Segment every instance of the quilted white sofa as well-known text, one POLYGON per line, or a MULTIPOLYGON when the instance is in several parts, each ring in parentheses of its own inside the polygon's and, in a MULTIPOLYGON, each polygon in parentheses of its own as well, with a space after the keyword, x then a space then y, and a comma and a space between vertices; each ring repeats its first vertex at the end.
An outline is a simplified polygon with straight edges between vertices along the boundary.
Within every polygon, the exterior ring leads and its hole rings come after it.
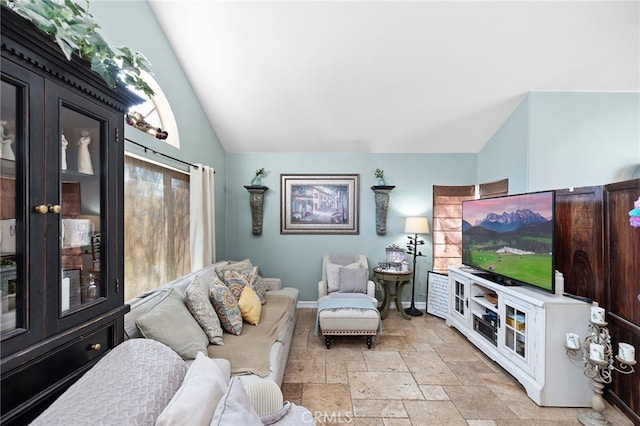
POLYGON ((33 426, 110 425, 118 426, 135 425, 201 425, 250 426, 273 425, 284 426, 315 425, 313 414, 304 408, 283 400, 279 387, 271 380, 257 380, 245 385, 236 377, 230 377, 228 360, 212 359, 200 352, 190 365, 168 347, 152 339, 129 339, 108 353, 34 420, 33 426))

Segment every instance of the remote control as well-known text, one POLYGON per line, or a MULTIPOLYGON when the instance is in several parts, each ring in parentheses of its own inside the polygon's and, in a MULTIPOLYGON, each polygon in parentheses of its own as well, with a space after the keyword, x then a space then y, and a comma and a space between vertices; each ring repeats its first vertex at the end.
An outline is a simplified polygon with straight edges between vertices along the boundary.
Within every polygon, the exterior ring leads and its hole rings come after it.
POLYGON ((578 300, 582 301, 589 304, 593 303, 593 299, 584 296, 580 296, 567 293, 563 293, 563 297, 564 296, 578 300))

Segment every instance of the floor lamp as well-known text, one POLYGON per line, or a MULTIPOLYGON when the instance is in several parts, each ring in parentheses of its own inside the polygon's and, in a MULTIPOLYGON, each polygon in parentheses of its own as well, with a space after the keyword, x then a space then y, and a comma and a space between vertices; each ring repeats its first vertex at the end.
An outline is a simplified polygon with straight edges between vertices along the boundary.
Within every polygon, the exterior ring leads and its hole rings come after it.
POLYGON ((422 253, 417 250, 417 245, 424 245, 424 241, 418 239, 418 234, 429 234, 429 227, 427 218, 423 217, 410 217, 406 219, 405 228, 405 233, 410 234, 415 234, 412 236, 408 235, 409 242, 407 246, 407 253, 414 255, 413 262, 412 293, 411 306, 405 309, 406 314, 413 316, 420 316, 424 313, 415 307, 415 291, 416 283, 415 279, 416 273, 416 262, 418 256, 423 256, 422 253))

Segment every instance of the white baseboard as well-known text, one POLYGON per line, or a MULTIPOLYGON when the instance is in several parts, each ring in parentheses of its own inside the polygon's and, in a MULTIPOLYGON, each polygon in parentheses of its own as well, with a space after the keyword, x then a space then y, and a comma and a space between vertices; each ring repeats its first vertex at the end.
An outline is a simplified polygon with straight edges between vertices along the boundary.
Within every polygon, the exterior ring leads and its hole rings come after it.
MULTIPOLYGON (((302 309, 317 309, 317 301, 297 301, 297 308, 302 309)), ((422 310, 426 310, 426 302, 416 302, 415 305, 416 308, 422 310)), ((411 306, 411 302, 403 302, 402 304, 403 308, 407 308, 411 306)), ((390 310, 396 310, 396 306, 395 303, 391 303, 389 307, 390 310)))

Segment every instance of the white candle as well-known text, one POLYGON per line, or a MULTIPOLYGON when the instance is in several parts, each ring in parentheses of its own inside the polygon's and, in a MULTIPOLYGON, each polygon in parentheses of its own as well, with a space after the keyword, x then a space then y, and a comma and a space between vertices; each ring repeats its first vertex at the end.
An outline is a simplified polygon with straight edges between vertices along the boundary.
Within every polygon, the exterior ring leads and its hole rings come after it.
POLYGON ((596 307, 591 307, 591 322, 599 324, 604 324, 605 322, 605 312, 604 308, 596 307))
POLYGON ((625 343, 619 343, 619 350, 618 354, 619 358, 629 362, 634 362, 635 360, 635 349, 631 344, 625 343))
POLYGON ((580 347, 580 338, 577 334, 573 333, 566 333, 566 346, 571 349, 579 349, 580 347))
POLYGON ((590 359, 594 360, 595 361, 604 362, 604 346, 600 344, 595 343, 591 343, 590 346, 590 356, 589 354, 590 359))

